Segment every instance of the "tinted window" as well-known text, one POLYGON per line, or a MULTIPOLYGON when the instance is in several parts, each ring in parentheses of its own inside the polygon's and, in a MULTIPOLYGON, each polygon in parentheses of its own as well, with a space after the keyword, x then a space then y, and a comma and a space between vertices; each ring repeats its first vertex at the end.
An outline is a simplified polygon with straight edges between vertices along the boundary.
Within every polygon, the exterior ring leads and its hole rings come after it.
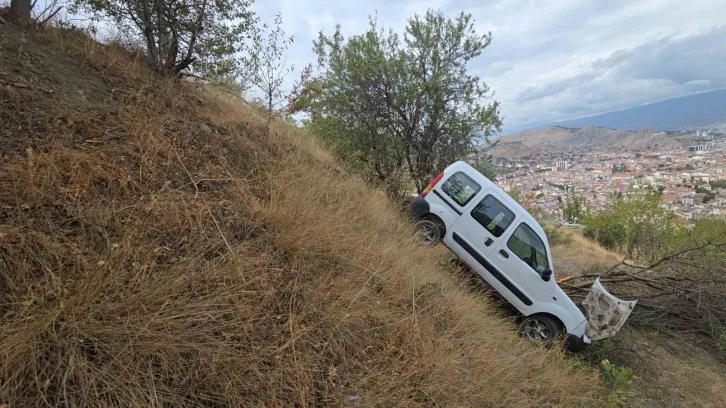
POLYGON ((548 267, 548 261, 544 243, 536 233, 526 224, 520 224, 511 237, 508 242, 509 249, 534 270, 540 274, 548 267))
POLYGON ((471 216, 496 237, 501 236, 514 219, 514 214, 498 200, 491 195, 487 195, 471 212, 471 216))
POLYGON ((447 179, 442 186, 441 189, 460 206, 465 206, 480 190, 482 187, 463 172, 457 172, 447 179))

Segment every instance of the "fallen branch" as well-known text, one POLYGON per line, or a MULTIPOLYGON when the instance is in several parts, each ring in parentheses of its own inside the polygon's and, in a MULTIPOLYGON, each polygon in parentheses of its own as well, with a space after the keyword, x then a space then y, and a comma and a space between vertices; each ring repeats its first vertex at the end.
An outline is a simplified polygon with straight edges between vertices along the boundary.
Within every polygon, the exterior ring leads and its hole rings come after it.
POLYGON ((716 244, 708 242, 668 255, 647 266, 636 265, 622 261, 601 274, 590 274, 568 277, 557 281, 569 296, 580 299, 585 297, 597 277, 608 289, 615 296, 627 299, 637 299, 638 303, 631 317, 631 321, 638 323, 655 323, 686 331, 708 332, 715 322, 726 325, 726 259, 723 255, 724 244, 716 244), (714 259, 703 257, 714 254, 709 248, 720 249, 714 259))

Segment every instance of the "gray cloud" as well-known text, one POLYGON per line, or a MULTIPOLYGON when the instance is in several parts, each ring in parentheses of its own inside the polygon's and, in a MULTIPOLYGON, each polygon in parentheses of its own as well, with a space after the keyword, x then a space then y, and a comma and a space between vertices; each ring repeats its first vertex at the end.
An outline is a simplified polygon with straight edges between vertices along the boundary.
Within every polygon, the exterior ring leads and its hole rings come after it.
POLYGON ((487 75, 491 77, 495 77, 499 76, 512 69, 515 65, 510 61, 498 61, 489 65, 486 71, 487 75))
POLYGON ((513 98, 513 102, 518 104, 520 110, 538 109, 534 112, 544 112, 541 117, 533 116, 525 125, 585 116, 689 94, 693 92, 726 87, 726 70, 722 69, 726 64, 726 27, 719 27, 680 38, 670 37, 653 40, 635 47, 617 50, 607 57, 598 59, 588 67, 582 68, 585 72, 535 87, 527 87, 513 98))
POLYGON ((316 60, 312 52, 312 40, 319 30, 331 32, 337 22, 346 34, 360 33, 367 27, 368 15, 377 13, 379 23, 402 33, 407 18, 430 7, 440 9, 452 16, 461 11, 473 13, 477 30, 494 33, 491 47, 469 65, 472 71, 483 78, 496 93, 504 116, 505 132, 537 124, 585 116, 726 86, 726 29, 723 18, 726 14, 726 0, 661 0, 656 2, 647 0, 582 1, 558 0, 502 0, 491 2, 467 0, 374 0, 366 2, 347 2, 327 0, 278 0, 254 5, 262 18, 268 20, 281 11, 287 32, 296 36, 296 41, 288 60, 299 67, 316 60))
POLYGON ((555 96, 560 94, 570 88, 575 87, 588 82, 596 78, 598 74, 595 72, 587 72, 559 80, 542 85, 534 86, 528 86, 515 96, 514 102, 520 103, 524 103, 537 100, 542 98, 555 96))

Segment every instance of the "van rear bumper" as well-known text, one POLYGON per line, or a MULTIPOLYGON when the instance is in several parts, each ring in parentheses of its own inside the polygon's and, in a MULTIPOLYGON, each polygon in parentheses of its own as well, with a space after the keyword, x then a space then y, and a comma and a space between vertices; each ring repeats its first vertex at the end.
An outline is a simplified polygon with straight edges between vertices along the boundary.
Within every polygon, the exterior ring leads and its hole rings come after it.
POLYGON ((569 334, 566 340, 565 346, 568 351, 573 352, 578 352, 583 350, 593 342, 585 335, 578 337, 572 334, 569 334))
POLYGON ((430 212, 430 206, 428 202, 424 198, 420 196, 416 196, 409 206, 409 210, 412 216, 417 219, 430 212))

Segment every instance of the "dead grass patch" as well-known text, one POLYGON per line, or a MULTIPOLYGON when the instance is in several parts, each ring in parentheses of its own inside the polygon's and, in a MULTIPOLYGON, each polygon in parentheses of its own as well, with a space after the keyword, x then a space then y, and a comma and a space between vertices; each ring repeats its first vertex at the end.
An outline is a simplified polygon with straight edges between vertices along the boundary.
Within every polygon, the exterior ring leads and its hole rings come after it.
POLYGON ((368 406, 571 406, 595 398, 600 385, 594 371, 578 367, 558 350, 538 348, 518 338, 511 324, 499 318, 483 298, 464 289, 465 283, 442 271, 441 251, 431 251, 412 242, 409 225, 380 193, 370 189, 349 173, 308 135, 277 122, 270 137, 260 128, 261 119, 254 111, 214 93, 156 78, 121 51, 58 34, 51 44, 73 54, 86 55, 78 64, 98 66, 122 79, 111 99, 80 111, 64 113, 77 137, 68 140, 69 126, 49 127, 47 137, 23 151, 6 151, 0 170, 0 345, 0 402, 14 406, 37 405, 104 406, 306 406, 354 404, 368 406))

